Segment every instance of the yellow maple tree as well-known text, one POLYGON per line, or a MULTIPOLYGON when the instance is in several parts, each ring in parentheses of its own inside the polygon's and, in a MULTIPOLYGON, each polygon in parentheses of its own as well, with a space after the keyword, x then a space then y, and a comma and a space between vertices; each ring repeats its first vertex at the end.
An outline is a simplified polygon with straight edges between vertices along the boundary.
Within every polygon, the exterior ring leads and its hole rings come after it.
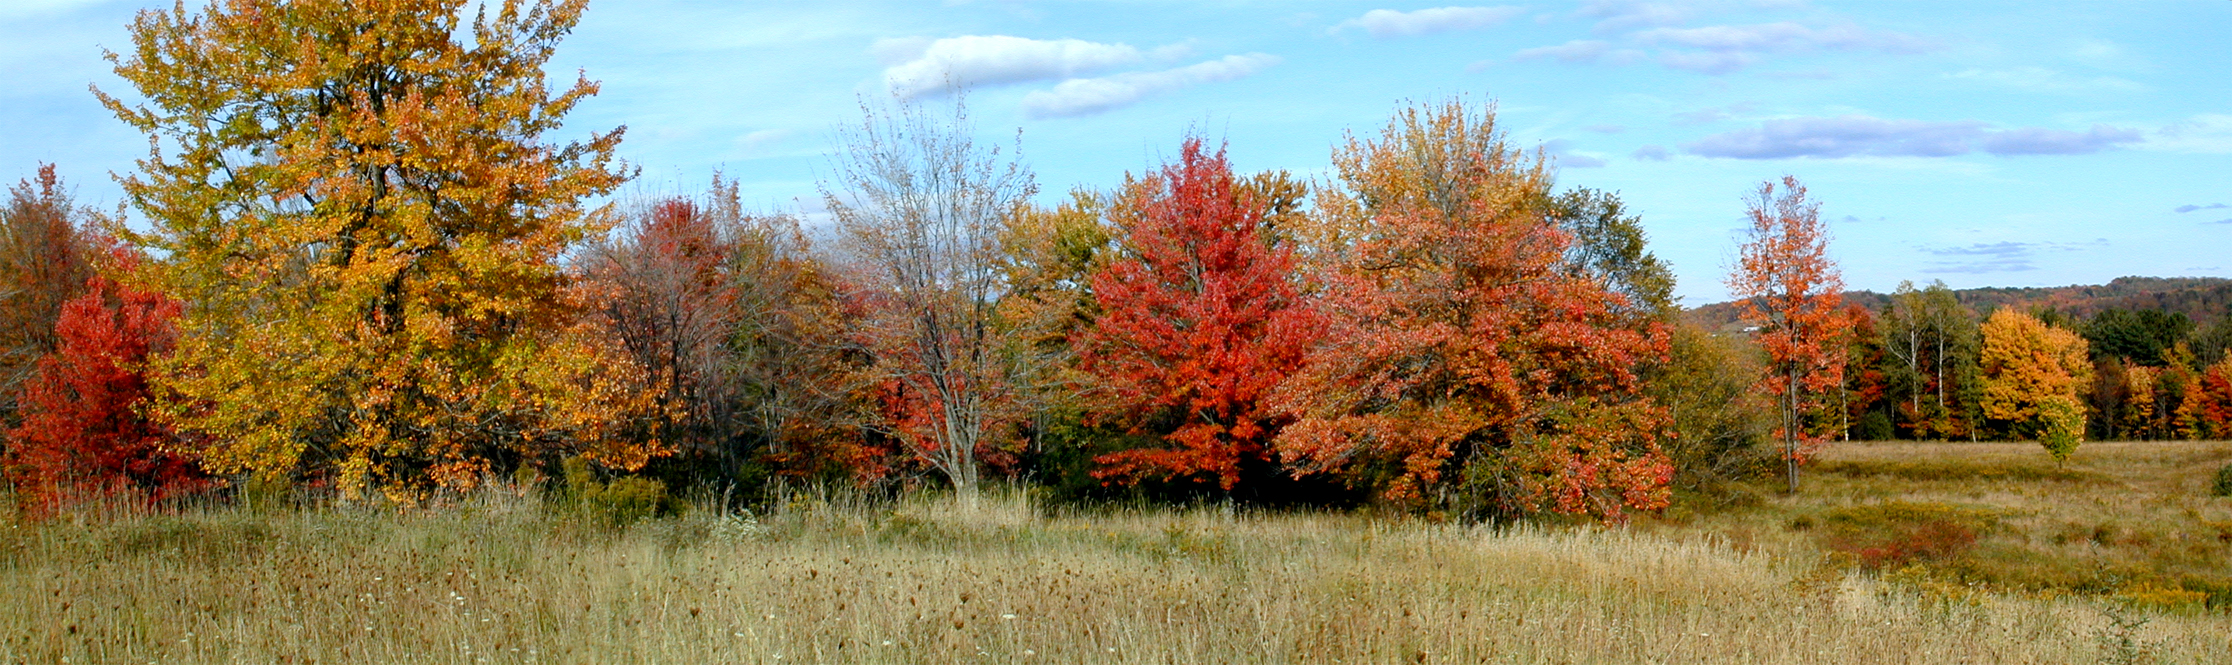
POLYGON ((1983 342, 1979 357, 1983 380, 1982 406, 1988 418, 2014 422, 2020 435, 2035 436, 2058 461, 2067 459, 2081 440, 2085 427, 2084 393, 2090 388, 2093 372, 2086 340, 2074 332, 2045 324, 2036 318, 2008 308, 1995 312, 1981 327, 1983 342))
POLYGON ((620 129, 564 144, 542 138, 598 86, 583 78, 553 93, 542 67, 586 7, 586 0, 508 0, 467 17, 467 0, 221 0, 203 8, 142 11, 131 26, 133 47, 109 58, 146 101, 134 105, 102 93, 107 107, 150 139, 150 153, 121 184, 153 229, 126 235, 162 258, 147 265, 146 276, 188 303, 176 354, 156 367, 157 416, 186 433, 191 450, 211 472, 331 481, 352 497, 371 487, 396 500, 416 500, 439 488, 466 489, 491 472, 562 456, 585 455, 613 468, 636 469, 663 448, 630 432, 657 404, 640 369, 615 351, 604 325, 584 314, 595 294, 561 266, 562 255, 610 227, 609 212, 583 202, 611 191, 629 176, 613 159, 620 129))

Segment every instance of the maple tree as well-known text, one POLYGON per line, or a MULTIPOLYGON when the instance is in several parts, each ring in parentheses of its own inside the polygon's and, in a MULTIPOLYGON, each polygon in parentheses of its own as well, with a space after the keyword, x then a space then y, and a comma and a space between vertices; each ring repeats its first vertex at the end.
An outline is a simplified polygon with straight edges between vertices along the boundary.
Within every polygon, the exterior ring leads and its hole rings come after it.
POLYGON ((1636 305, 1567 262, 1574 235, 1553 222, 1548 164, 1507 145, 1490 112, 1453 101, 1401 110, 1375 139, 1352 139, 1334 155, 1342 189, 1319 196, 1320 221, 1297 232, 1305 240, 1327 322, 1323 342, 1274 397, 1295 419, 1273 442, 1283 461, 1297 474, 1337 473, 1374 485, 1388 501, 1414 505, 1441 498, 1463 509, 1513 515, 1546 511, 1618 518, 1626 511, 1664 507, 1673 468, 1659 446, 1669 420, 1665 409, 1640 396, 1639 363, 1664 359, 1668 337, 1662 322, 1637 322, 1625 312, 1636 305))
POLYGON ((1014 331, 998 324, 998 298, 1003 287, 999 237, 1005 219, 1022 211, 1036 186, 1021 165, 975 142, 964 104, 957 100, 952 114, 936 117, 923 107, 901 99, 895 108, 879 110, 864 103, 861 123, 842 132, 836 184, 824 184, 824 197, 856 267, 852 276, 861 315, 856 337, 873 359, 861 378, 876 387, 876 415, 869 425, 949 480, 963 506, 973 504, 985 457, 1002 455, 1002 437, 1025 410, 1018 398, 1014 331))
POLYGON ((93 250, 88 236, 101 217, 90 209, 76 206, 52 164, 41 165, 35 179, 26 179, 10 189, 7 203, 0 207, 0 423, 13 423, 19 389, 37 370, 37 362, 57 347, 56 324, 66 303, 80 294, 93 274, 93 250))
POLYGON ((1858 303, 1847 303, 1845 314, 1853 326, 1845 351, 1847 371, 1840 392, 1840 430, 1844 439, 1853 439, 1854 422, 1865 421, 1865 415, 1875 411, 1888 393, 1888 378, 1882 370, 1887 353, 1882 336, 1878 336, 1878 318, 1858 303))
POLYGON ((1291 278, 1292 252, 1273 243, 1264 224, 1270 206, 1233 175, 1223 149, 1209 154, 1199 137, 1186 139, 1175 162, 1146 177, 1130 178, 1108 213, 1119 231, 1118 256, 1090 278, 1099 316, 1076 338, 1082 368, 1105 379, 1115 392, 1115 417, 1135 422, 1137 431, 1154 425, 1170 447, 1127 450, 1100 456, 1097 477, 1127 481, 1155 477, 1205 480, 1230 493, 1248 468, 1265 469, 1273 460, 1267 444, 1288 418, 1265 403, 1268 392, 1299 366, 1320 328, 1317 314, 1302 301, 1291 278))
POLYGON ((2093 371, 2086 340, 2073 331, 2051 326, 2030 315, 2008 308, 1995 311, 1981 327, 1983 342, 1979 356, 1983 387, 1982 407, 1989 418, 2015 423, 2020 436, 2036 436, 2057 460, 2065 460, 2082 437, 2085 427, 2084 392, 2089 389, 2093 371))
POLYGON ((2222 438, 2232 434, 2232 357, 2207 367, 2195 377, 2179 408, 2179 415, 2188 438, 2207 439, 2222 438))
MULTIPOLYGON (((170 430, 138 412, 149 394, 145 369, 150 358, 167 352, 172 344, 180 303, 159 293, 98 275, 90 277, 82 293, 65 304, 55 325, 56 349, 38 361, 35 374, 22 390, 22 423, 7 432, 10 443, 4 465, 24 504, 38 513, 52 510, 68 499, 136 492, 157 500, 210 486, 211 480, 188 458, 166 449, 174 440, 170 430)), ((133 251, 112 245, 107 252, 111 272, 128 273, 139 258, 133 251)))
POLYGON ((201 463, 212 472, 329 479, 353 498, 373 489, 396 501, 417 501, 438 488, 468 489, 489 473, 580 454, 612 468, 635 469, 665 450, 662 442, 627 435, 657 409, 655 394, 591 309, 593 295, 559 258, 611 226, 608 212, 586 208, 583 200, 610 192, 629 175, 612 161, 620 130, 565 144, 543 139, 597 86, 584 78, 553 93, 542 67, 579 18, 586 0, 512 0, 463 20, 467 0, 231 0, 204 8, 141 11, 131 27, 133 48, 110 59, 146 101, 137 105, 100 95, 117 117, 151 137, 151 152, 121 184, 154 228, 128 238, 155 251, 145 277, 186 302, 176 352, 155 365, 156 416, 188 437, 201 463))
POLYGON ((1842 385, 1846 358, 1843 342, 1852 324, 1843 306, 1841 274, 1827 254, 1828 230, 1819 218, 1819 203, 1806 199, 1806 189, 1794 176, 1785 176, 1780 183, 1765 181, 1747 200, 1748 238, 1739 248, 1739 260, 1727 282, 1732 294, 1744 304, 1744 319, 1759 328, 1753 337, 1771 360, 1757 387, 1778 398, 1782 420, 1776 436, 1781 439, 1789 492, 1799 491, 1798 466, 1824 438, 1806 428, 1805 415, 1820 407, 1823 394, 1842 385))

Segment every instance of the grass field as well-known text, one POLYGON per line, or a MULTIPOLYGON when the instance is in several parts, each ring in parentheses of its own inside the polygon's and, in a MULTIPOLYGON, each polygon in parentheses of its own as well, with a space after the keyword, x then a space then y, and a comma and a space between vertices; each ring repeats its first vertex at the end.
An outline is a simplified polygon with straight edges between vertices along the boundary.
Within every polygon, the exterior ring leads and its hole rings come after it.
POLYGON ((2226 574, 2227 540, 2208 530, 2232 521, 2232 499, 2206 497, 2207 474, 2232 458, 2232 444, 2090 444, 2064 469, 2030 446, 2007 444, 1847 444, 1828 451, 1804 494, 1704 514, 1681 510, 1622 530, 1560 525, 1494 529, 1363 514, 1232 514, 1218 509, 1046 513, 1011 493, 967 510, 930 496, 885 506, 799 497, 758 518, 700 512, 613 532, 553 513, 528 496, 489 491, 442 511, 205 509, 169 516, 75 516, 69 521, 8 525, 0 540, 0 661, 30 663, 587 662, 600 663, 979 662, 1002 663, 1975 663, 2224 662, 2232 651, 2232 618, 2192 590, 2226 574))

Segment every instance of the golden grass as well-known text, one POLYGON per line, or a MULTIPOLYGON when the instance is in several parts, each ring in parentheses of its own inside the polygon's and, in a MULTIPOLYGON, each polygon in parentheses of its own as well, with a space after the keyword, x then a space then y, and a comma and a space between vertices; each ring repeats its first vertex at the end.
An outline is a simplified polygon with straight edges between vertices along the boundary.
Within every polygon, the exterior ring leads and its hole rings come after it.
POLYGON ((1807 663, 2098 663, 2119 636, 2172 662, 2199 662, 2232 651, 2232 623, 2219 614, 2136 614, 2142 625, 2118 632, 2102 600, 1927 592, 1831 566, 1794 536, 1783 546, 1740 547, 1690 531, 1467 527, 1347 514, 1231 514, 1216 510, 1043 514, 1015 495, 991 496, 972 511, 924 497, 886 508, 823 500, 790 502, 762 520, 699 513, 610 534, 548 515, 529 500, 493 492, 445 511, 318 510, 294 512, 224 509, 7 527, 0 539, 0 661, 34 663, 400 662, 425 663, 951 663, 1807 663))

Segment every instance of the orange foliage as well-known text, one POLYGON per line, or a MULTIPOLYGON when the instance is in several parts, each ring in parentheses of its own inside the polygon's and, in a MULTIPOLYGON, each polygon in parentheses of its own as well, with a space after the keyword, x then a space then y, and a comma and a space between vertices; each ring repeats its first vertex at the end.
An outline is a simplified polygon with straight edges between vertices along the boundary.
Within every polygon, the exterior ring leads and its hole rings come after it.
POLYGON ((1665 359, 1669 340, 1664 325, 1625 315, 1631 302, 1563 263, 1572 237, 1552 222, 1548 193, 1551 175, 1540 159, 1506 147, 1490 113, 1476 114, 1453 101, 1440 107, 1403 110, 1375 141, 1351 140, 1335 157, 1346 192, 1332 195, 1319 206, 1330 222, 1313 229, 1328 322, 1324 342, 1277 398, 1297 419, 1275 441, 1281 456, 1300 473, 1340 473, 1378 486, 1384 499, 1414 505, 1456 489, 1477 507, 1506 514, 1549 511, 1617 518, 1626 510, 1666 506, 1672 467, 1658 445, 1670 421, 1666 410, 1639 396, 1638 364, 1665 359))
POLYGON ((1739 265, 1727 282, 1733 294, 1745 304, 1745 320, 1759 327, 1754 339, 1769 355, 1771 370, 1756 384, 1759 390, 1780 398, 1784 417, 1776 435, 1783 440, 1790 491, 1797 491, 1797 468, 1825 438, 1805 428, 1803 414, 1819 409, 1822 395, 1841 386, 1847 357, 1844 341, 1853 323, 1843 306, 1841 277, 1835 263, 1827 255, 1827 228, 1819 219, 1819 204, 1806 199, 1806 188, 1793 176, 1784 176, 1779 194, 1775 182, 1765 182, 1747 202, 1751 238, 1739 248, 1739 265))

